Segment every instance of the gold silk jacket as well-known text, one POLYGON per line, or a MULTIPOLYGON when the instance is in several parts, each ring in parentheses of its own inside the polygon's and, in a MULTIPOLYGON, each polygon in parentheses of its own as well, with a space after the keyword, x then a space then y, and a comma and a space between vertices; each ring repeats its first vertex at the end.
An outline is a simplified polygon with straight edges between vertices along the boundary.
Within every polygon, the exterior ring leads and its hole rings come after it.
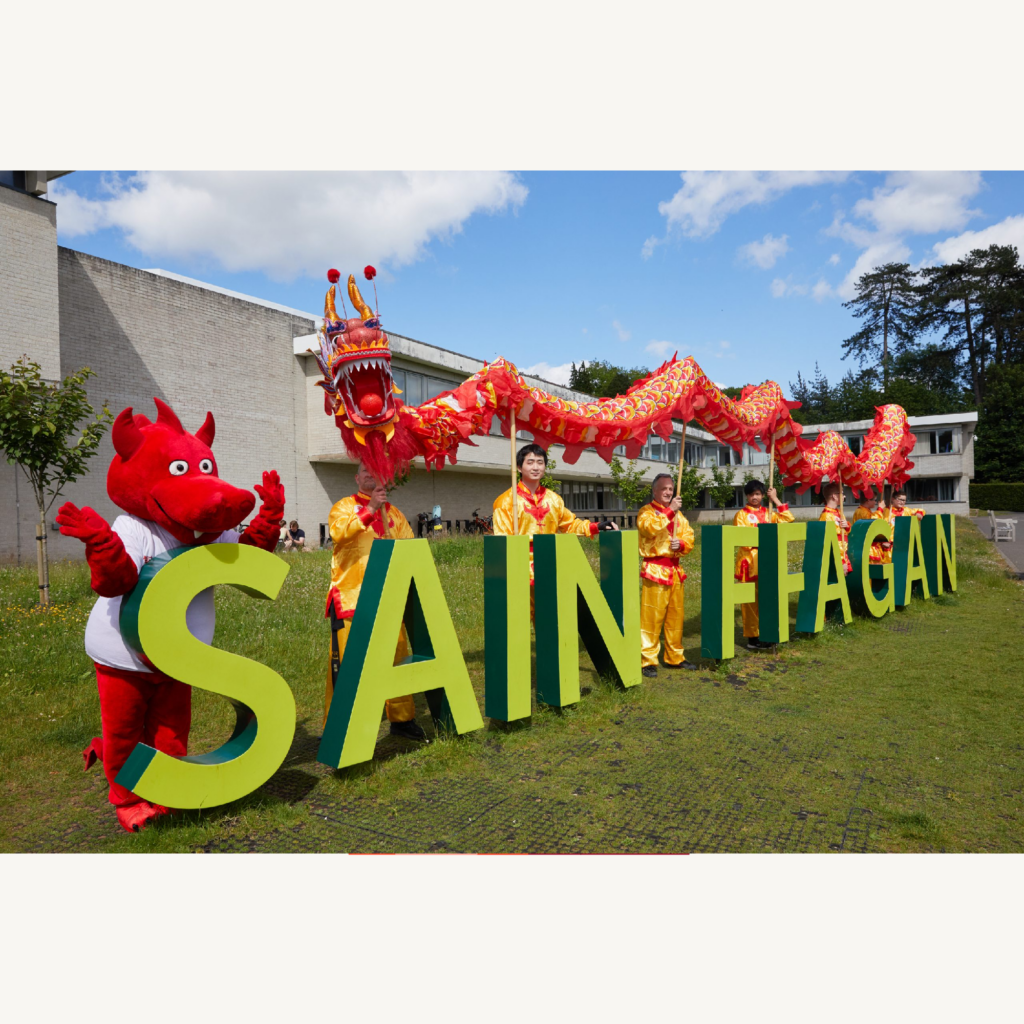
POLYGON ((328 613, 333 600, 337 618, 350 618, 354 613, 373 540, 385 536, 382 510, 388 516, 388 531, 392 539, 412 539, 414 534, 403 514, 388 502, 374 513, 367 507, 370 497, 361 492, 336 502, 329 515, 329 530, 334 546, 331 568, 331 585, 327 603, 328 613))
MULTIPOLYGON (((593 536, 598 532, 597 525, 578 518, 566 508, 563 500, 559 494, 542 486, 538 487, 535 496, 521 482, 517 485, 518 507, 518 535, 532 536, 539 534, 572 533, 584 536, 593 536)), ((513 535, 513 518, 512 491, 510 487, 493 502, 493 531, 495 535, 513 535)), ((534 572, 531 539, 530 578, 533 584, 534 572)))
MULTIPOLYGON (((855 510, 851 523, 866 519, 875 519, 887 521, 886 508, 871 510, 862 505, 855 510)), ((878 540, 872 543, 869 559, 871 564, 883 564, 887 547, 891 547, 891 543, 883 540, 878 540)))
POLYGON ((848 544, 851 525, 845 518, 838 509, 831 509, 826 507, 819 516, 819 521, 832 521, 836 524, 838 537, 843 561, 844 570, 847 574, 853 569, 848 554, 848 544))
POLYGON ((679 566, 680 557, 689 553, 693 549, 695 539, 693 529, 683 512, 674 512, 657 502, 653 501, 640 509, 636 523, 639 534, 639 548, 642 561, 640 577, 669 587, 677 578, 680 583, 686 580, 686 573, 679 566), (674 537, 681 541, 679 551, 672 552, 669 541, 674 537))
MULTIPOLYGON (((784 503, 777 506, 776 511, 770 511, 765 505, 755 508, 747 505, 734 515, 734 526, 756 526, 762 524, 785 523, 794 522, 794 516, 789 510, 789 505, 784 503)), ((752 582, 758 580, 758 549, 754 547, 739 547, 737 551, 734 573, 736 579, 745 582, 752 582)))

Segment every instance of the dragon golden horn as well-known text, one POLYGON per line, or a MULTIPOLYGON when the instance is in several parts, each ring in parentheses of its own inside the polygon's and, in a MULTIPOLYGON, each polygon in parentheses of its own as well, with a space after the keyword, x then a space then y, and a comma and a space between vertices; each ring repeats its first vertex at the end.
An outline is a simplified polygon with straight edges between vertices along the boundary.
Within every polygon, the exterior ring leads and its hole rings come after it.
POLYGON ((339 320, 335 305, 336 287, 333 283, 326 294, 324 312, 325 319, 330 319, 335 321, 339 320))
POLYGON ((354 275, 350 275, 348 281, 348 293, 353 304, 364 321, 372 318, 374 315, 363 299, 355 282, 354 275))

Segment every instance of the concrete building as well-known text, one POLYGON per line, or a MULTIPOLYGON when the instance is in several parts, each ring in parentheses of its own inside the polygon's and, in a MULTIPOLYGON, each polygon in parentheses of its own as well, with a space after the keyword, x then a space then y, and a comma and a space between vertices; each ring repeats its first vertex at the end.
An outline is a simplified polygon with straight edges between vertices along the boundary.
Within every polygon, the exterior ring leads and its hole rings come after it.
MULTIPOLYGON (((138 270, 56 245, 56 206, 45 198, 45 183, 63 172, 0 172, 0 365, 6 368, 24 353, 41 365, 46 379, 57 379, 87 364, 98 374, 89 383, 90 402, 116 413, 127 405, 152 417, 154 396, 169 402, 187 429, 197 429, 209 409, 218 421, 214 450, 222 477, 237 485, 253 487, 264 469, 277 469, 286 487, 288 519, 297 519, 315 543, 333 502, 354 491, 352 463, 347 459, 334 423, 324 412, 319 370, 311 353, 320 317, 158 270, 138 270)), ((510 486, 509 442, 495 432, 460 450, 458 464, 437 472, 414 469, 408 482, 394 492, 393 501, 415 525, 417 514, 440 504, 443 518, 455 522, 490 513, 493 498, 510 486)), ((910 502, 933 511, 967 512, 967 485, 973 470, 974 414, 911 420, 919 441, 910 502)), ((386 320, 396 379, 405 401, 415 405, 456 385, 483 366, 483 361, 409 338, 386 320)), ((20 471, 0 459, 0 561, 33 562, 36 511, 30 490, 20 471)), ((551 453, 568 507, 586 517, 629 514, 612 491, 609 468, 594 452, 585 452, 574 466, 566 465, 557 446, 551 453)), ((92 462, 90 475, 68 487, 48 515, 50 558, 82 558, 82 543, 59 536, 52 519, 63 500, 90 506, 110 521, 119 513, 106 496, 105 476, 113 451, 108 433, 92 462)), ((741 455, 719 444, 710 434, 691 426, 686 432, 686 459, 710 478, 710 465, 734 465, 738 486, 745 475, 765 472, 767 456, 746 447, 741 455)), ((672 440, 650 439, 638 463, 647 480, 679 461, 680 423, 672 440)), ((823 425, 848 437, 855 452, 870 422, 823 425)), ((530 382, 562 397, 584 400, 589 397, 531 377, 530 382)), ((696 518, 719 521, 722 516, 706 494, 696 518)), ((793 498, 798 514, 816 515, 812 495, 793 498)))

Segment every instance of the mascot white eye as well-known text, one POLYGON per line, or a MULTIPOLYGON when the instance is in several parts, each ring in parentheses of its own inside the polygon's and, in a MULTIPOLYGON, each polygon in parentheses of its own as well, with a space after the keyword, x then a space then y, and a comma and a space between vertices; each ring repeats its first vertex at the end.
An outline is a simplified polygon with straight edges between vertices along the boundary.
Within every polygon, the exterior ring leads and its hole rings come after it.
POLYGON ((188 472, 189 464, 183 460, 175 460, 170 464, 169 469, 170 475, 177 476, 183 475, 188 472))
POLYGON ((200 471, 205 474, 211 474, 213 471, 213 464, 211 459, 204 459, 200 461, 199 466, 200 471))

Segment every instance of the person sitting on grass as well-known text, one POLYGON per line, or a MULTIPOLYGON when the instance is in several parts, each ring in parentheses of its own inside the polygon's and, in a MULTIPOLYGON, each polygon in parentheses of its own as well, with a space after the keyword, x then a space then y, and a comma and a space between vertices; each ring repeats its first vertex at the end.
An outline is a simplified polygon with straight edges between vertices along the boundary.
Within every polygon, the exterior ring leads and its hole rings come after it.
MULTIPOLYGON (((758 547, 739 547, 733 575, 741 582, 755 582, 755 599, 741 605, 743 632, 748 648, 753 651, 768 650, 772 645, 759 641, 759 618, 757 585, 758 577, 758 547)), ((734 526, 757 526, 765 524, 795 521, 787 503, 779 504, 776 490, 771 487, 767 488, 767 496, 776 507, 776 511, 771 511, 763 505, 766 489, 762 482, 756 479, 748 481, 744 488, 746 506, 734 515, 734 526)))
POLYGON ((290 522, 288 531, 285 537, 284 546, 286 551, 296 550, 302 552, 305 548, 305 532, 299 528, 298 522, 294 520, 290 522))
POLYGON ((694 530, 681 510, 681 497, 673 496, 674 486, 671 474, 661 473, 656 476, 652 484, 652 501, 639 510, 637 521, 641 559, 641 604, 642 674, 646 677, 656 677, 663 627, 665 642, 665 667, 672 669, 693 669, 697 666, 685 660, 683 640, 684 612, 684 582, 687 574, 679 567, 680 557, 689 553, 694 545, 694 530))
POLYGON ((283 517, 279 524, 280 530, 278 544, 278 548, 283 547, 288 534, 288 529, 287 522, 283 517))

